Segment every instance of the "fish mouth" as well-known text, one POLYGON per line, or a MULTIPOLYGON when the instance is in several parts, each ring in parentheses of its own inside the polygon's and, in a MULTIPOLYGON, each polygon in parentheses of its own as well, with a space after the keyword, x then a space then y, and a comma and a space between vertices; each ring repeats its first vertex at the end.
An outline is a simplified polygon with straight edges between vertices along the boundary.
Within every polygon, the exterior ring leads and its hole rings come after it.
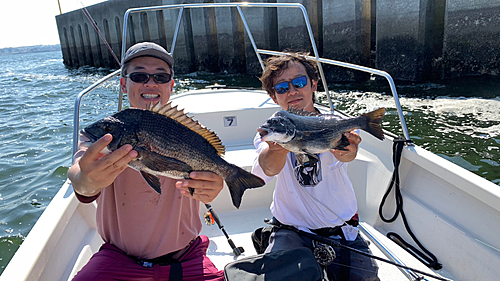
POLYGON ((261 127, 257 129, 258 133, 259 133, 261 138, 266 137, 264 136, 268 135, 269 131, 265 128, 261 127))
POLYGON ((83 129, 80 131, 80 135, 81 134, 91 140, 91 142, 93 142, 97 141, 98 137, 88 132, 83 129))

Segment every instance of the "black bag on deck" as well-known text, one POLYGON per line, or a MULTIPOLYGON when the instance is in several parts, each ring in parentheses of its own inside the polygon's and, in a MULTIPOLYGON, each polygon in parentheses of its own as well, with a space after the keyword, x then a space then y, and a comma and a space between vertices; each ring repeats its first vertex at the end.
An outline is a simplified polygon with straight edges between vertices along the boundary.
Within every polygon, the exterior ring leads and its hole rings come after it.
POLYGON ((309 248, 304 247, 283 251, 279 251, 247 257, 227 264, 224 271, 226 281, 316 281, 322 280, 322 270, 315 258, 312 252, 309 248))
POLYGON ((274 228, 273 226, 265 226, 267 227, 262 227, 257 229, 251 234, 251 238, 255 249, 258 255, 264 253, 269 244, 269 240, 274 228))

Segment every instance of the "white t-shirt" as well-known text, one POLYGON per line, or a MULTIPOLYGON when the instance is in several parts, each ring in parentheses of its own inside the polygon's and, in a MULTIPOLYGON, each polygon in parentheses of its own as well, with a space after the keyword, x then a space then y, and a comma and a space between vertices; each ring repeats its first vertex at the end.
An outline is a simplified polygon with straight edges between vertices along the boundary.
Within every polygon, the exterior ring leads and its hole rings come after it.
MULTIPOLYGON (((319 154, 319 163, 313 168, 303 168, 297 167, 294 153, 289 152, 283 169, 278 175, 272 203, 270 208, 274 217, 283 224, 294 226, 301 230, 310 232, 309 229, 316 229, 341 225, 352 218, 357 211, 357 202, 351 182, 347 174, 347 163, 338 161, 332 153, 329 151, 319 154)), ((273 178, 266 175, 259 164, 257 155, 253 165, 253 173, 268 182, 273 178)), ((254 139, 254 143, 258 154, 268 146, 267 142, 262 141, 258 133, 254 139)))

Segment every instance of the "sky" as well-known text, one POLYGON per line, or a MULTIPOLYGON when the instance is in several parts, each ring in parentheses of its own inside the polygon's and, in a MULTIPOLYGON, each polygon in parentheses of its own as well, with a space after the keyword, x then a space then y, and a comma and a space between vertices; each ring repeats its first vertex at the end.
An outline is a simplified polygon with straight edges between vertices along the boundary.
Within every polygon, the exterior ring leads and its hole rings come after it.
MULTIPOLYGON (((0 11, 0 48, 42 45, 49 45, 60 44, 55 17, 60 14, 58 0, 2 0, 0 11)), ((106 0, 59 0, 62 12, 64 13, 105 1, 106 0)))

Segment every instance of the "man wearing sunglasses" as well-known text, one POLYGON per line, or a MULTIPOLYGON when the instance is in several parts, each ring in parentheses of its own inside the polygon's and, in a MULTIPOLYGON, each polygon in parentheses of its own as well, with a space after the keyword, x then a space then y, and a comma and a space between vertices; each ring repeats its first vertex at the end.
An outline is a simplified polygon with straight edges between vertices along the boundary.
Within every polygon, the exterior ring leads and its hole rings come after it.
MULTIPOLYGON (((139 172, 127 167, 128 163, 136 157, 137 153, 130 145, 126 145, 109 154, 101 153, 113 138, 109 133, 86 149, 83 144, 75 155, 75 160, 68 172, 68 177, 72 182, 76 196, 83 203, 97 202, 97 230, 105 242, 98 251, 74 278, 74 280, 161 280, 224 280, 223 272, 218 270, 206 255, 209 242, 207 236, 199 236, 202 226, 199 216, 199 201, 210 203, 223 188, 223 179, 214 173, 197 171, 190 173, 190 180, 177 180, 161 176, 161 195, 150 188, 139 172), (191 198, 188 187, 194 188, 195 192, 191 198)), ((163 47, 151 42, 137 43, 129 48, 124 57, 120 82, 121 90, 127 95, 131 107, 145 109, 152 103, 166 104, 169 100, 174 84, 173 59, 163 47)), ((81 143, 87 141, 81 138, 81 143)))
MULTIPOLYGON (((318 155, 319 161, 302 165, 298 163, 294 154, 275 143, 262 141, 258 133, 253 141, 258 153, 252 172, 268 182, 276 175, 277 179, 271 209, 275 222, 300 230, 331 238, 347 246, 369 253, 367 242, 358 234, 357 202, 352 185, 347 174, 347 163, 355 159, 361 138, 355 131, 345 134, 351 144, 346 147, 347 151, 332 150, 318 155)), ((318 68, 315 62, 306 59, 305 54, 292 53, 284 56, 272 57, 267 60, 265 69, 260 79, 264 88, 276 104, 285 110, 292 107, 319 114, 314 105, 314 96, 319 80, 318 68)), ((329 265, 325 265, 327 274, 329 280, 380 280, 377 276, 378 267, 374 261, 364 256, 338 248, 330 248, 326 245, 320 245, 315 241, 299 235, 296 231, 285 228, 274 228, 266 252, 272 252, 300 247, 306 247, 329 254, 331 259, 329 265)))

